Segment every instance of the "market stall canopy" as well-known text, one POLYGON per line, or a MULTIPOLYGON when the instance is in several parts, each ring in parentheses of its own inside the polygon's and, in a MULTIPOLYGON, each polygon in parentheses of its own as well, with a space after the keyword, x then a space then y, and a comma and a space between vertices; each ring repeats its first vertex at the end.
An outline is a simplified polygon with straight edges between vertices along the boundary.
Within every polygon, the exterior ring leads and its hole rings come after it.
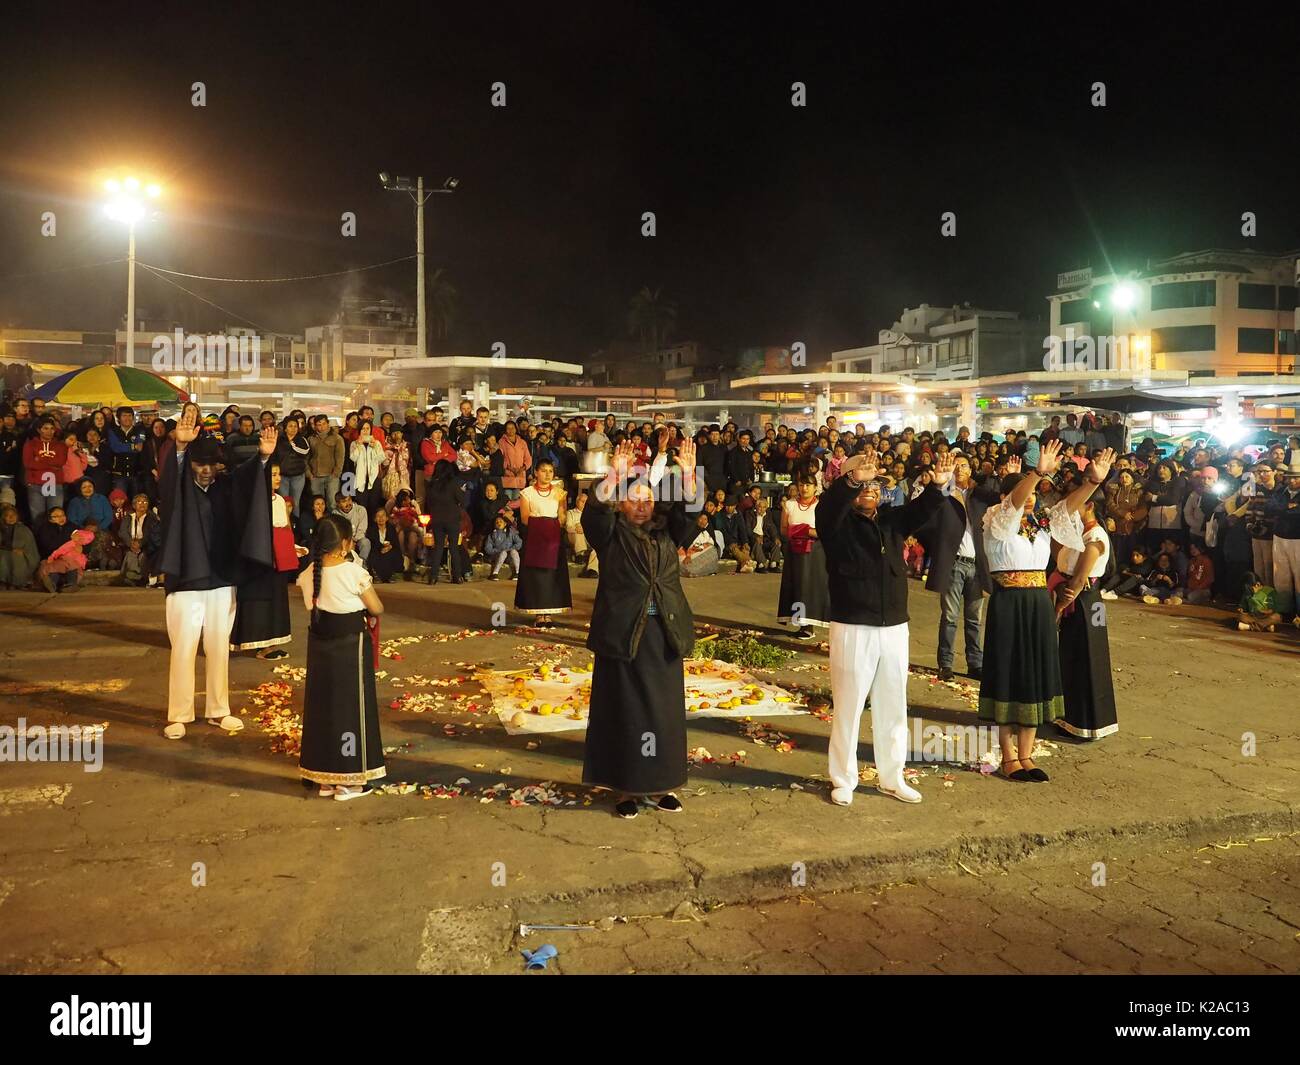
POLYGON ((32 398, 65 405, 96 406, 102 405, 117 406, 179 404, 189 401, 189 393, 158 374, 133 366, 104 364, 71 371, 54 378, 33 392, 32 398))
POLYGON ((1215 400, 1210 397, 1199 399, 1183 399, 1155 394, 1134 389, 1121 389, 1106 391, 1093 391, 1058 398, 1060 404, 1103 410, 1116 411, 1124 414, 1199 409, 1215 405, 1215 400))

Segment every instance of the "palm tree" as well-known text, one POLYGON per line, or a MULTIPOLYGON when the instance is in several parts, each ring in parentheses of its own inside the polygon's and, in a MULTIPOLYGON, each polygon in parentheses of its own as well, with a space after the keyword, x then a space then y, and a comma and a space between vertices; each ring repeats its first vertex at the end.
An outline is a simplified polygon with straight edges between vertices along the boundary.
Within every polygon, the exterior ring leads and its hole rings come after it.
POLYGON ((652 290, 647 284, 630 301, 628 316, 628 335, 637 335, 648 352, 657 352, 671 334, 676 323, 677 309, 675 305, 661 299, 661 288, 652 290))
POLYGON ((459 294, 457 290, 445 276, 443 268, 437 268, 426 283, 426 311, 434 340, 445 341, 457 315, 459 294))

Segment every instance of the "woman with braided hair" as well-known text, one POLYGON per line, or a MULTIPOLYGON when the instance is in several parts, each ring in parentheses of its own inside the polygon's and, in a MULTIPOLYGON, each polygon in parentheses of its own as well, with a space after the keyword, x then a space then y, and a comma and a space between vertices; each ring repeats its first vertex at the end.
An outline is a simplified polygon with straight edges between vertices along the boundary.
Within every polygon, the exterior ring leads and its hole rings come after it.
POLYGON ((305 787, 318 783, 321 796, 343 801, 369 794, 368 783, 386 774, 377 707, 374 657, 367 629, 384 611, 367 569, 349 557, 353 544, 353 528, 346 518, 333 513, 318 521, 313 540, 310 564, 297 579, 310 617, 300 768, 305 787))

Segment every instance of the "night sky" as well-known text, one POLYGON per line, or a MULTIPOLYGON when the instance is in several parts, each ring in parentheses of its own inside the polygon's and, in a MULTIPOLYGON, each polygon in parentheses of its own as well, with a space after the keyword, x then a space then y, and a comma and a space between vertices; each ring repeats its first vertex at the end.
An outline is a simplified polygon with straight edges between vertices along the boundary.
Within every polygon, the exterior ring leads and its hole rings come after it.
MULTIPOLYGON (((140 260, 195 274, 264 277, 336 270, 384 261, 415 250, 410 200, 380 189, 376 171, 461 179, 457 194, 432 198, 426 217, 429 270, 442 266, 461 293, 461 315, 444 350, 479 354, 500 339, 511 354, 578 360, 626 332, 627 301, 643 285, 660 286, 679 309, 677 335, 731 348, 805 341, 814 361, 836 348, 868 343, 908 304, 965 302, 1044 315, 1057 272, 1085 265, 1143 266, 1146 258, 1211 246, 1283 251, 1300 247, 1300 175, 1294 16, 1254 7, 1236 30, 1186 5, 1160 17, 1094 6, 1000 19, 992 6, 967 24, 907 6, 906 17, 868 13, 858 22, 821 18, 788 4, 771 17, 670 14, 668 5, 532 5, 529 12, 355 4, 343 15, 212 12, 142 16, 138 5, 8 22, 0 82, 0 323, 37 328, 111 329, 125 306, 125 266, 64 270, 125 255, 125 231, 99 212, 103 172, 126 167, 167 187, 162 218, 139 229, 140 260), (1240 237, 1240 214, 1257 212, 1259 237, 1240 237), (957 238, 940 237, 940 213, 957 212, 957 238), (340 236, 340 212, 358 213, 358 236, 340 236), (640 237, 640 214, 657 212, 658 237, 640 237), (490 107, 491 82, 506 82, 508 107, 490 107), (808 107, 790 106, 792 81, 807 83, 808 107), (191 82, 206 82, 208 107, 190 106, 191 82), (58 237, 39 235, 44 210, 58 214, 58 237), (1108 107, 1089 106, 1092 82, 1105 81, 1108 107)), ((413 300, 413 261, 343 280, 262 286, 180 281, 262 328, 296 333, 327 318, 342 290, 413 300)), ((198 329, 239 322, 139 271, 137 304, 198 329)))

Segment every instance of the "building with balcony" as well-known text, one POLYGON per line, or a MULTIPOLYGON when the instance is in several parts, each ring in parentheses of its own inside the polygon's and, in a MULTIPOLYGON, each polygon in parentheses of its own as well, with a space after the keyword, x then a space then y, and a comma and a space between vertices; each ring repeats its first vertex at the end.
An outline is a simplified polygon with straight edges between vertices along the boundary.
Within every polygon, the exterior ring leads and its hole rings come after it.
POLYGON ((1087 268, 1058 275, 1058 290, 1049 297, 1051 335, 1060 338, 1105 338, 1113 344, 1126 339, 1131 347, 1148 347, 1152 369, 1182 370, 1194 377, 1246 377, 1291 375, 1295 370, 1297 347, 1297 252, 1278 255, 1257 252, 1209 249, 1148 262, 1145 269, 1099 273, 1087 268))
POLYGON ((1017 312, 974 308, 969 305, 943 307, 922 303, 919 307, 905 310, 891 328, 880 330, 876 344, 831 353, 831 372, 877 374, 906 374, 916 380, 963 380, 1042 368, 1044 323, 1023 317, 1017 312))

